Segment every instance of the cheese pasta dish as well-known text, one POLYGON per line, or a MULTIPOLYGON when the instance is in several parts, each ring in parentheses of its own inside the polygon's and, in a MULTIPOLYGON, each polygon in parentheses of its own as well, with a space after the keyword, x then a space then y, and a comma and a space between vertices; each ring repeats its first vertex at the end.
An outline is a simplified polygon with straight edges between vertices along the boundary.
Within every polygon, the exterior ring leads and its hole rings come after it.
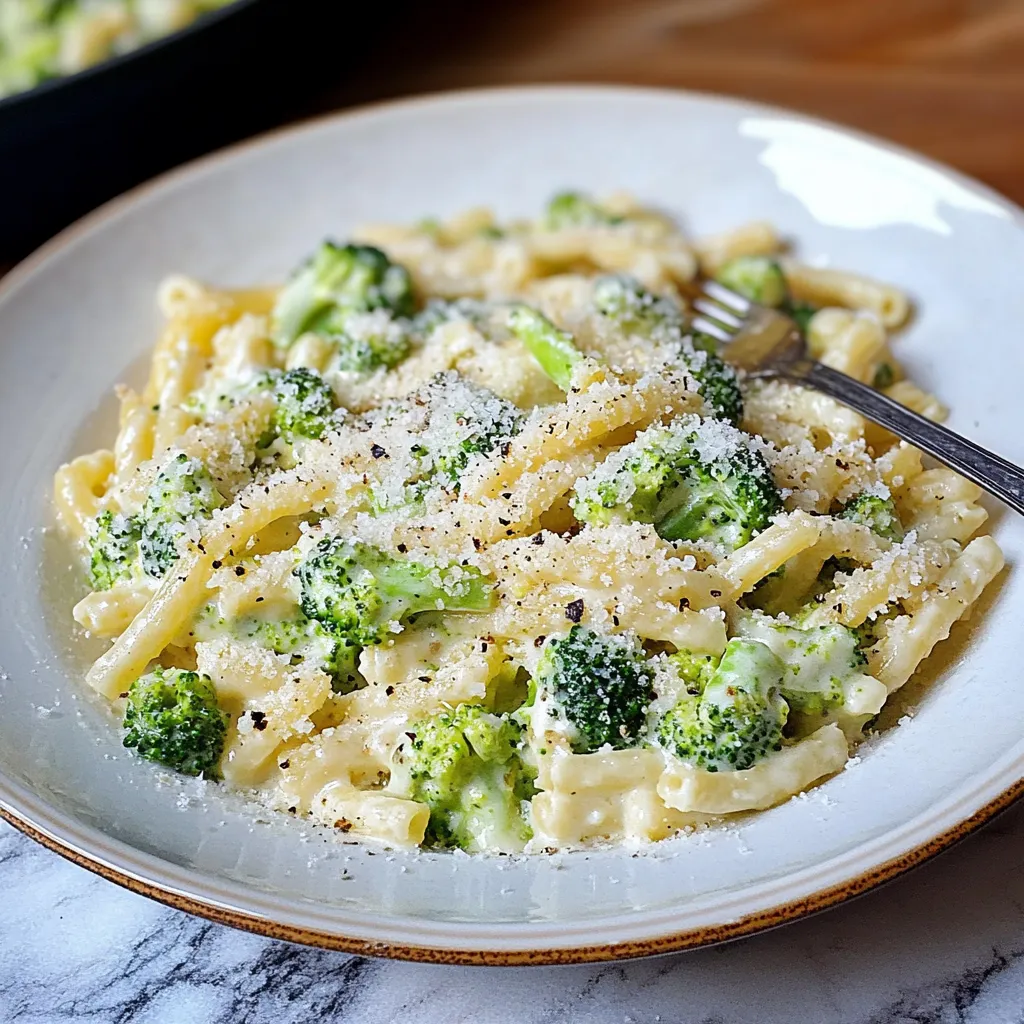
POLYGON ((821 394, 781 382, 739 378, 713 340, 690 327, 695 282, 703 275, 796 319, 816 357, 935 419, 944 409, 904 376, 889 343, 910 309, 900 291, 864 277, 797 263, 766 222, 690 243, 671 220, 620 195, 602 201, 564 192, 535 220, 498 223, 486 209, 410 227, 368 226, 347 243, 324 242, 281 288, 223 291, 180 276, 163 282, 158 299, 167 319, 143 390, 119 386, 120 430, 110 447, 73 459, 55 475, 56 513, 81 553, 92 589, 73 609, 86 632, 113 641, 86 676, 123 719, 124 745, 168 768, 246 792, 263 806, 391 845, 515 853, 657 840, 741 812, 770 808, 842 769, 883 706, 970 608, 1004 563, 992 538, 975 535, 986 519, 978 488, 946 468, 926 468, 919 451, 821 394))
POLYGON ((226 5, 232 0, 0 0, 0 97, 30 89, 49 79, 75 73, 185 27, 203 14, 226 5))

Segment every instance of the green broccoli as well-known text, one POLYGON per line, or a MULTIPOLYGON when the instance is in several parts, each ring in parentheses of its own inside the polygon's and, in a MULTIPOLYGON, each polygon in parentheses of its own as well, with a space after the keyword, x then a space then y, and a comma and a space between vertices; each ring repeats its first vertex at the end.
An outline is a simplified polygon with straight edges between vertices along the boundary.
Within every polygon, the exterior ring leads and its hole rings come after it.
POLYGON ((895 543, 901 542, 905 535, 895 504, 891 498, 866 493, 862 493, 849 501, 839 514, 840 518, 866 526, 879 536, 895 543))
POLYGON ((333 391, 317 371, 305 368, 296 368, 282 374, 274 379, 273 388, 276 404, 272 419, 273 431, 287 443, 293 443, 297 438, 320 439, 326 431, 337 403, 333 391))
POLYGON ((346 320, 350 314, 382 309, 399 316, 410 316, 414 310, 412 282, 408 271, 400 265, 392 263, 382 251, 371 246, 352 244, 341 246, 326 240, 309 261, 297 270, 278 298, 272 314, 272 334, 276 344, 286 348, 305 332, 323 333, 330 336, 344 333, 346 320))
POLYGON ((529 801, 534 794, 534 773, 525 765, 519 753, 520 727, 507 715, 496 715, 477 705, 462 704, 410 723, 394 758, 390 788, 430 807, 430 818, 425 837, 428 844, 439 847, 464 849, 469 852, 521 850, 532 835, 529 820, 529 801))
POLYGON ((593 305, 597 312, 615 322, 623 332, 633 333, 654 341, 673 342, 681 336, 685 327, 685 320, 681 308, 670 300, 651 293, 635 278, 624 274, 609 274, 599 276, 594 280, 592 296, 593 305))
POLYGON ((714 276, 719 283, 752 301, 761 305, 776 308, 783 306, 789 300, 789 290, 782 267, 774 258, 766 256, 746 255, 732 258, 714 276))
POLYGON ((369 417, 369 423, 389 426, 404 420, 408 425, 408 433, 415 438, 410 450, 416 469, 407 481, 405 492, 401 497, 391 494, 375 495, 375 507, 379 510, 420 501, 427 490, 436 485, 452 492, 459 492, 461 476, 474 458, 491 456, 496 450, 505 450, 509 440, 521 431, 524 421, 524 415, 515 405, 485 388, 461 377, 451 370, 437 374, 411 395, 383 406, 369 417))
POLYGON ((557 230, 565 228, 603 226, 617 225, 623 222, 624 217, 613 214, 589 197, 579 192, 567 191, 555 195, 548 203, 542 220, 548 229, 557 230))
POLYGON ((139 546, 142 556, 143 569, 150 576, 162 579, 179 558, 178 541, 187 532, 190 524, 207 519, 212 513, 226 503, 223 495, 219 492, 211 475, 202 462, 179 452, 160 471, 149 491, 141 513, 142 526, 139 546))
POLYGON ((681 650, 668 656, 667 660, 685 687, 686 691, 692 695, 700 695, 718 667, 720 660, 717 656, 705 653, 698 653, 685 650, 681 650))
POLYGON ((157 667, 135 681, 128 691, 124 719, 124 746, 137 749, 141 756, 187 775, 217 778, 217 766, 225 746, 227 715, 218 707, 216 691, 210 678, 192 671, 157 667))
POLYGON ((872 386, 878 389, 884 389, 892 385, 896 379, 896 373, 894 367, 888 362, 879 363, 872 380, 872 386))
POLYGON ((736 425, 742 417, 743 399, 735 370, 720 358, 714 340, 704 336, 696 338, 686 334, 683 311, 673 302, 647 291, 636 279, 626 275, 604 275, 594 280, 593 301, 596 310, 626 334, 638 335, 670 348, 697 383, 699 392, 714 415, 736 425))
POLYGON ((812 318, 818 311, 819 308, 810 303, 791 299, 783 308, 794 321, 797 325, 803 334, 807 333, 812 318))
POLYGON ((748 255, 736 257, 723 266, 715 276, 717 281, 751 301, 767 307, 777 308, 792 318, 802 332, 806 333, 811 319, 818 310, 813 304, 792 298, 783 269, 777 260, 769 256, 748 255))
POLYGON ((535 701, 524 715, 531 719, 535 731, 544 732, 545 720, 554 720, 556 731, 567 732, 572 750, 577 753, 590 753, 607 745, 617 749, 636 746, 645 734, 648 707, 653 698, 652 677, 642 649, 634 639, 620 635, 600 633, 576 623, 564 638, 548 638, 534 677, 535 701))
POLYGON ((789 708, 780 693, 784 664, 765 644, 739 639, 729 641, 719 664, 698 695, 688 694, 660 718, 656 728, 659 743, 682 760, 711 772, 745 770, 781 748, 789 708))
POLYGON ((321 332, 334 346, 334 353, 330 368, 345 372, 365 375, 381 368, 390 369, 402 362, 412 351, 413 343, 408 321, 396 319, 384 310, 378 310, 368 313, 352 313, 344 316, 335 330, 332 324, 327 324, 321 332))
POLYGON ((293 664, 311 662, 331 677, 333 692, 344 695, 366 684, 357 671, 357 660, 360 648, 354 643, 330 634, 320 622, 299 613, 291 619, 266 618, 255 616, 240 620, 234 627, 237 634, 244 639, 255 641, 260 646, 277 654, 289 655, 293 664))
POLYGON ((728 552, 741 546, 769 525, 772 516, 782 510, 781 498, 764 457, 748 445, 748 437, 722 421, 683 416, 667 427, 650 426, 575 485, 571 506, 577 519, 585 523, 641 522, 653 524, 660 536, 668 540, 705 540, 728 552))
POLYGON ((861 652, 874 646, 885 634, 885 626, 894 619, 905 613, 902 605, 898 603, 888 606, 886 610, 866 619, 859 625, 851 630, 861 651, 861 652))
POLYGON ((887 696, 885 685, 865 673, 866 660, 856 632, 838 623, 803 629, 786 625, 764 616, 755 614, 742 619, 737 629, 741 635, 770 647, 786 667, 780 688, 793 713, 811 720, 811 724, 824 724, 819 719, 837 721, 856 730, 879 711, 887 696))
POLYGON ((511 307, 508 317, 508 327, 512 334, 520 340, 548 377, 563 391, 568 391, 571 385, 574 369, 588 358, 577 347, 571 334, 560 329, 537 310, 522 304, 511 307))
POLYGON ((726 421, 736 426, 742 418, 744 406, 742 394, 735 369, 720 358, 714 350, 700 349, 695 346, 695 357, 688 360, 688 372, 698 383, 698 391, 715 417, 726 421))
POLYGON ((395 558, 367 544, 338 537, 323 539, 294 571, 301 582, 301 607, 306 616, 319 622, 332 635, 351 649, 380 644, 408 617, 427 611, 486 611, 493 607, 495 599, 492 581, 473 567, 456 564, 440 567, 395 558))
POLYGON ((90 558, 89 576, 93 588, 97 590, 108 590, 118 581, 130 579, 135 575, 141 531, 138 519, 114 513, 108 510, 100 513, 93 522, 88 539, 90 558))
POLYGON ((446 438, 430 452, 434 473, 457 490, 460 477, 474 456, 487 456, 499 445, 519 433, 523 424, 523 415, 513 404, 479 388, 485 397, 483 402, 475 403, 463 410, 453 410, 453 418, 458 428, 456 436, 446 438))

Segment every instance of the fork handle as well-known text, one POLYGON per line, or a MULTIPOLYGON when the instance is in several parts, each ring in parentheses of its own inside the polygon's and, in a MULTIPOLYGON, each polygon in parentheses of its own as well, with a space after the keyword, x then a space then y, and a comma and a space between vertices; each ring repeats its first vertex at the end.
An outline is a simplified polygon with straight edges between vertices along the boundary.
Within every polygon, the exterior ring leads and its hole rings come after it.
POLYGON ((943 426, 924 417, 869 386, 833 368, 808 360, 801 360, 789 368, 785 376, 797 383, 806 384, 849 406, 862 415, 886 428, 996 496, 1020 514, 1024 514, 1024 470, 943 426))

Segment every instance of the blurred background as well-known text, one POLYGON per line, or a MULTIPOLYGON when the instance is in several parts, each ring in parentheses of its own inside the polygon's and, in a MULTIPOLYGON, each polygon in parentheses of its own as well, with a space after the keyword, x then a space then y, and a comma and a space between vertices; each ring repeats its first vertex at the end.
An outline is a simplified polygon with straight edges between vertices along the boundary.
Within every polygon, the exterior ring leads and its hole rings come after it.
MULTIPOLYGON (((697 89, 752 98, 831 118, 900 142, 976 176, 1021 203, 1024 197, 1024 0, 521 0, 483 4, 449 0, 420 4, 402 0, 369 6, 334 0, 236 0, 150 42, 71 77, 53 77, 38 87, 0 99, 0 262, 10 264, 88 209, 169 167, 266 129, 362 103, 439 90, 540 82, 607 82, 697 89)), ((51 19, 67 19, 71 8, 99 0, 0 0, 0 26, 27 3, 49 9, 51 19)), ((204 6, 195 0, 150 0, 183 8, 204 6)))

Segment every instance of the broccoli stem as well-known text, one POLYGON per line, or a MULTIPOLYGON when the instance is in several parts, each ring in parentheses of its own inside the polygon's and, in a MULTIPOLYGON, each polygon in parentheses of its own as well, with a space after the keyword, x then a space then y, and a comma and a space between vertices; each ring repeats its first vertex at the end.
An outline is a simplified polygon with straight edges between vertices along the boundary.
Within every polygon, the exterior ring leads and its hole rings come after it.
POLYGON ((509 329, 524 345, 548 377, 565 392, 570 389, 574 370, 586 357, 579 351, 570 333, 561 330, 539 312, 525 305, 517 305, 511 310, 508 320, 509 329))

